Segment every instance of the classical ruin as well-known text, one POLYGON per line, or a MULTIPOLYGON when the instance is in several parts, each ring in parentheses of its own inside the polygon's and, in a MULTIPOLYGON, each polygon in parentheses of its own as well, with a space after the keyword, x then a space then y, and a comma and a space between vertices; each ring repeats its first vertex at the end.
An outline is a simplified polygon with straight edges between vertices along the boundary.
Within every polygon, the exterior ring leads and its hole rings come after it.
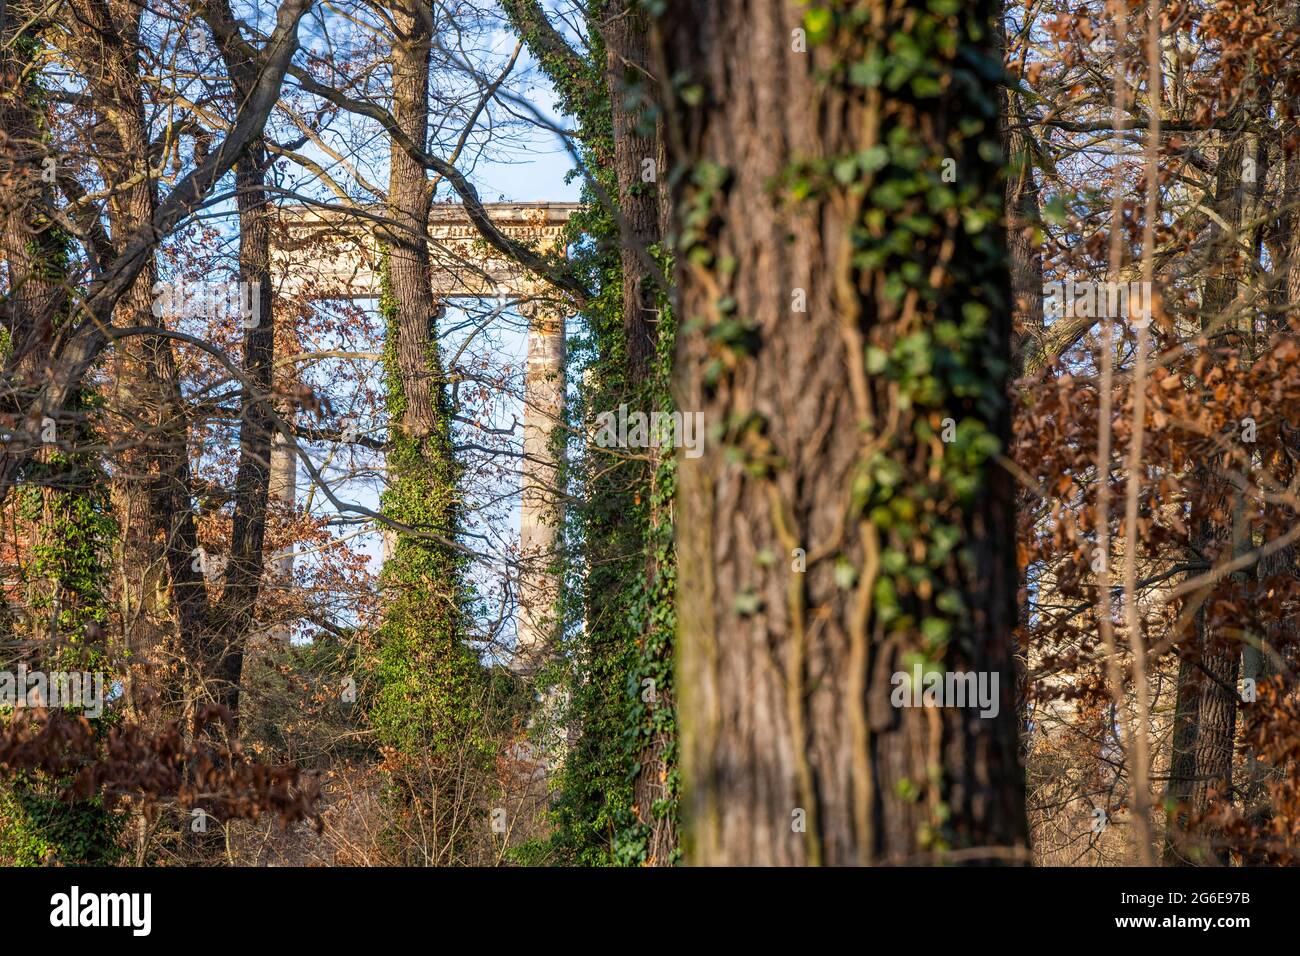
MULTIPOLYGON (((551 429, 564 415, 565 316, 560 300, 551 294, 549 285, 486 244, 460 204, 437 204, 431 207, 430 248, 433 294, 439 298, 501 298, 514 302, 529 323, 524 395, 524 470, 522 488, 516 648, 510 666, 519 673, 531 673, 551 649, 557 624, 553 609, 559 593, 559 575, 550 570, 563 510, 554 493, 558 464, 550 442, 551 429)), ((281 293, 311 299, 375 299, 380 293, 380 251, 375 228, 381 225, 382 211, 336 211, 308 206, 288 206, 280 210, 281 231, 272 254, 281 293), (329 259, 319 255, 324 244, 331 250, 329 259)), ((577 203, 484 203, 491 221, 507 237, 543 251, 556 248, 577 203)), ((272 454, 273 493, 282 501, 292 502, 296 491, 292 450, 278 438, 272 454)), ((278 570, 285 574, 292 568, 292 554, 282 557, 278 570)))

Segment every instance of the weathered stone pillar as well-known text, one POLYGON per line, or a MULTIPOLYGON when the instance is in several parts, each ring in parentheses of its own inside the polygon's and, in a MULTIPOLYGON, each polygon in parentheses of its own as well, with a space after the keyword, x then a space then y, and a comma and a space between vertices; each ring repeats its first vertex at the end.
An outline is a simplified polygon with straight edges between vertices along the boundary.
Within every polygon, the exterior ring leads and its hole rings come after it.
MULTIPOLYGON (((296 506, 297 474, 297 456, 294 447, 277 429, 272 436, 268 493, 273 508, 287 516, 292 515, 296 506)), ((277 587, 292 587, 295 558, 294 546, 290 545, 277 552, 271 562, 271 571, 277 587)), ((292 634, 292 625, 286 621, 273 626, 271 633, 272 643, 288 647, 292 634)), ((286 422, 294 421, 294 407, 292 401, 277 401, 277 414, 286 422)))
POLYGON ((556 646, 560 625, 556 604, 560 594, 561 576, 557 554, 563 516, 562 495, 558 486, 560 461, 551 437, 554 429, 563 423, 565 406, 564 378, 565 336, 564 314, 552 303, 537 300, 521 305, 521 312, 529 321, 527 364, 524 383, 524 458, 522 478, 518 612, 516 617, 517 643, 510 669, 521 674, 530 674, 550 656, 556 646))

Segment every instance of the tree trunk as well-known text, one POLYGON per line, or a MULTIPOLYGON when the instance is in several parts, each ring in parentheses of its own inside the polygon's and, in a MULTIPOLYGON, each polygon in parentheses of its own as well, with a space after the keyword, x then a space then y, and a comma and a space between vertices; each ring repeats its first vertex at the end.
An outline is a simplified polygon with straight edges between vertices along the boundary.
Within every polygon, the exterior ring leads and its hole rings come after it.
MULTIPOLYGON (((650 264, 667 231, 672 207, 666 182, 667 162, 661 122, 657 117, 658 79, 654 74, 648 23, 638 4, 616 0, 603 11, 603 35, 607 60, 606 79, 613 118, 614 168, 618 189, 623 324, 627 353, 626 382, 633 390, 656 378, 654 363, 661 327, 674 320, 668 310, 659 310, 660 295, 666 294, 650 264)), ((639 822, 648 832, 645 860, 655 865, 670 865, 678 839, 671 814, 655 814, 654 806, 669 797, 668 777, 676 768, 671 756, 672 742, 663 730, 655 730, 636 755, 638 768, 634 783, 633 806, 639 822)), ((645 581, 652 592, 661 570, 655 540, 657 529, 673 520, 653 488, 657 477, 655 464, 630 461, 621 466, 636 479, 636 494, 648 505, 644 528, 645 581)), ((656 685, 653 708, 672 708, 671 688, 656 685)), ((664 411, 651 388, 636 397, 645 402, 647 411, 664 411)), ((642 634, 639 647, 653 646, 653 634, 642 634)), ((644 629, 654 630, 658 616, 651 613, 644 629)), ((642 694, 646 689, 638 684, 633 693, 642 694)), ((661 653, 671 656, 671 646, 661 653)))
POLYGON ((629 381, 632 385, 644 380, 655 352, 657 334, 656 284, 648 265, 651 247, 662 239, 659 178, 664 160, 651 105, 652 80, 648 32, 645 17, 638 4, 615 0, 607 5, 602 33, 607 55, 606 73, 613 118, 614 167, 617 180, 621 239, 620 249, 623 289, 623 306, 629 381))
MULTIPOLYGON (((1207 862, 1201 847, 1186 840, 1188 814, 1205 814, 1218 801, 1231 802, 1240 650, 1235 640, 1218 633, 1208 606, 1195 615, 1195 640, 1181 652, 1185 655, 1179 667, 1174 735, 1168 794, 1172 812, 1166 832, 1166 862, 1207 862)), ((1229 348, 1227 335, 1242 322, 1237 316, 1221 319, 1236 295, 1237 230, 1246 208, 1241 172, 1248 139, 1238 130, 1225 131, 1215 185, 1214 205, 1227 230, 1216 221, 1211 230, 1211 246, 1219 266, 1206 282, 1202 302, 1201 328, 1209 334, 1209 348, 1219 352, 1229 348)), ((1207 511, 1198 517, 1194 543, 1198 551, 1215 561, 1226 548, 1228 555, 1248 549, 1249 534, 1239 500, 1240 490, 1229 486, 1221 471, 1233 464, 1222 455, 1217 462, 1201 469, 1197 484, 1207 490, 1207 511)), ((1243 111, 1239 108, 1235 115, 1239 121, 1243 111)))
MULTIPOLYGON (((1038 187, 1034 175, 1034 143, 1019 96, 1009 88, 1001 90, 1003 151, 1007 161, 1006 200, 1006 230, 1010 266, 1013 313, 1013 337, 1016 366, 1021 371, 1038 371, 1046 357, 1044 352, 1043 277, 1042 253, 1034 234, 1040 216, 1038 187)), ((999 23, 998 35, 1004 57, 1006 40, 1005 23, 999 23)))
MULTIPOLYGON (((202 574, 192 567, 197 534, 192 505, 188 445, 188 420, 170 338, 145 334, 124 339, 114 348, 113 377, 108 405, 117 427, 131 439, 114 464, 112 493, 114 509, 124 531, 120 558, 126 647, 140 659, 167 667, 167 658, 180 650, 176 639, 201 640, 206 631, 207 603, 202 574)), ((125 0, 104 4, 80 2, 76 3, 79 30, 70 37, 71 50, 98 66, 92 73, 92 95, 101 119, 92 135, 102 179, 116 188, 106 206, 113 255, 123 255, 136 228, 154 217, 157 205, 156 181, 149 165, 149 134, 140 80, 140 21, 142 8, 125 0)), ((115 323, 123 327, 146 327, 166 324, 153 314, 157 266, 152 253, 114 308, 115 323)), ((179 705, 182 687, 160 686, 164 701, 179 705)))
POLYGON ((245 328, 242 370, 245 378, 240 399, 239 458, 235 482, 235 506, 231 530, 231 551, 220 600, 213 608, 212 637, 207 664, 218 680, 219 698, 237 722, 245 644, 262 584, 273 431, 273 377, 275 338, 270 261, 270 203, 265 189, 266 149, 258 139, 235 164, 240 233, 239 256, 240 304, 253 306, 253 315, 242 317, 245 328))
POLYGON ((682 326, 678 358, 678 409, 703 412, 708 443, 702 458, 679 461, 679 684, 687 861, 706 864, 898 863, 966 847, 970 861, 1022 859, 1027 832, 1014 697, 1015 566, 1012 484, 989 457, 1007 439, 1011 312, 1002 207, 993 3, 975 1, 939 17, 920 1, 876 8, 872 23, 851 22, 843 12, 805 20, 785 2, 676 2, 659 19, 665 76, 676 90, 667 121, 675 181, 682 326), (982 674, 996 707, 894 707, 893 674, 925 669, 982 674), (920 45, 919 66, 889 54, 887 44, 900 31, 920 45), (883 87, 872 69, 903 79, 883 87))

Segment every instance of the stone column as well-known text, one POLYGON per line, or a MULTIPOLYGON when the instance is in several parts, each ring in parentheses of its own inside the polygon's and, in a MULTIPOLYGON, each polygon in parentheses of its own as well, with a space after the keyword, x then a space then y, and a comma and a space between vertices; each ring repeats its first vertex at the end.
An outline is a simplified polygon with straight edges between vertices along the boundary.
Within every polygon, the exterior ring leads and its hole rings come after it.
POLYGON ((553 428, 563 423, 565 406, 564 377, 565 341, 564 314, 551 303, 537 300, 521 305, 521 312, 529 321, 527 364, 524 383, 524 457, 522 480, 520 543, 521 564, 518 582, 517 646, 510 666, 515 673, 530 674, 552 654, 561 625, 555 606, 560 594, 561 576, 556 566, 563 514, 562 497, 557 487, 559 464, 551 439, 553 428))
MULTIPOLYGON (((268 496, 273 508, 286 515, 292 515, 296 506, 297 476, 297 458, 295 449, 278 430, 273 433, 269 467, 268 496)), ((278 553, 271 561, 271 570, 276 586, 289 587, 293 586, 294 546, 289 546, 278 553)), ((293 627, 285 622, 274 625, 270 634, 273 645, 289 646, 293 627)), ((276 412, 285 422, 293 422, 295 411, 293 401, 276 401, 276 412)))

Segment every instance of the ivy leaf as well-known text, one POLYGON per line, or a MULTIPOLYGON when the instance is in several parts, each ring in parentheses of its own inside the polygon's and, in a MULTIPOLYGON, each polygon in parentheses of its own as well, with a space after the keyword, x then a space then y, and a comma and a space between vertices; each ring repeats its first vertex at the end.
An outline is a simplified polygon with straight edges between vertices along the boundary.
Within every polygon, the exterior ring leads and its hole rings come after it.
POLYGON ((804 15, 804 22, 808 38, 811 43, 821 43, 828 39, 833 22, 833 15, 829 9, 820 7, 807 10, 804 15))

